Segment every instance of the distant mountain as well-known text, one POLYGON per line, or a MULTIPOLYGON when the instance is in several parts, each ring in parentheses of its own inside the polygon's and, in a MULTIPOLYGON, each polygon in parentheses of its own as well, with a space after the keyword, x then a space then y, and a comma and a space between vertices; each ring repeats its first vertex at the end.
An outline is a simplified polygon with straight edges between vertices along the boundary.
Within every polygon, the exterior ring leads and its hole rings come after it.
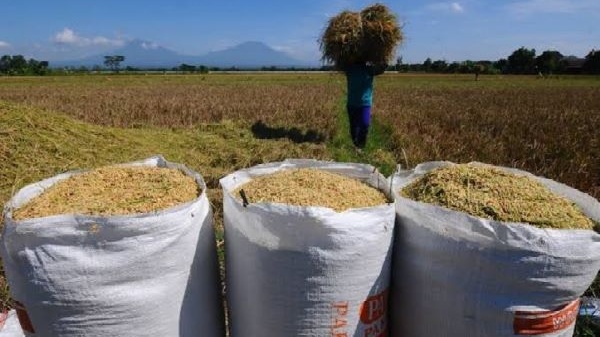
POLYGON ((277 51, 261 42, 247 42, 222 50, 208 53, 201 56, 195 56, 183 55, 150 42, 141 40, 133 40, 124 46, 112 51, 78 60, 52 62, 50 66, 55 67, 73 66, 77 67, 81 66, 92 67, 96 65, 104 66, 104 55, 125 55, 125 61, 120 65, 124 67, 128 66, 144 68, 170 68, 178 66, 184 63, 192 65, 202 65, 214 67, 226 67, 253 68, 267 66, 275 66, 282 67, 307 65, 282 52, 277 51))
POLYGON ((241 68, 250 67, 273 66, 285 67, 302 65, 302 63, 283 52, 277 51, 263 43, 259 42, 247 42, 219 51, 211 52, 199 58, 199 63, 211 66, 230 67, 236 66, 241 68))
POLYGON ((97 65, 104 66, 104 55, 121 55, 125 56, 125 61, 121 63, 122 68, 127 66, 156 68, 161 67, 173 67, 180 64, 189 62, 193 57, 181 55, 173 51, 144 40, 132 40, 124 46, 115 50, 81 59, 76 60, 51 62, 51 66, 55 67, 68 66, 84 66, 91 67, 97 65))

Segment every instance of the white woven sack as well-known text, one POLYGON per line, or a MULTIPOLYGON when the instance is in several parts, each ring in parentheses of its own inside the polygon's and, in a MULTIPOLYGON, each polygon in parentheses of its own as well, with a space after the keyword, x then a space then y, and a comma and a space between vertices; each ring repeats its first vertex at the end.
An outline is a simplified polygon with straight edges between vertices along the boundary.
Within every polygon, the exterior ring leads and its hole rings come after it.
POLYGON ((392 204, 336 212, 326 207, 305 207, 274 203, 251 203, 246 207, 231 194, 233 190, 255 177, 293 168, 316 168, 363 180, 387 193, 389 189, 385 178, 370 165, 325 162, 310 160, 287 160, 283 162, 261 165, 236 172, 220 180, 224 193, 224 206, 227 288, 230 332, 232 337, 361 336, 385 336, 387 332, 387 303, 391 261, 391 247, 395 216, 392 204))
MULTIPOLYGON (((571 230, 541 229, 527 224, 499 222, 476 217, 441 207, 409 200, 398 195, 399 190, 433 169, 452 164, 447 162, 429 162, 417 166, 414 170, 400 171, 392 177, 398 223, 394 249, 391 312, 392 336, 409 336, 413 337, 438 336, 458 337, 469 336, 491 337, 528 335, 560 337, 572 336, 578 307, 578 298, 589 287, 600 268, 600 235, 590 230, 571 230)), ((501 168, 515 173, 533 177, 554 192, 573 201, 592 219, 600 221, 600 204, 592 197, 562 184, 515 169, 501 168)))
POLYGON ((0 249, 12 297, 22 314, 21 324, 27 336, 92 336, 96 337, 133 336, 159 336, 163 337, 196 336, 223 337, 222 303, 220 297, 217 262, 211 209, 205 191, 206 187, 201 176, 183 166, 167 162, 161 157, 154 157, 143 161, 125 165, 178 168, 194 179, 203 192, 196 200, 154 213, 107 217, 67 214, 16 221, 12 219, 12 210, 21 206, 54 184, 80 172, 66 173, 25 187, 12 198, 5 208, 5 226, 0 249))

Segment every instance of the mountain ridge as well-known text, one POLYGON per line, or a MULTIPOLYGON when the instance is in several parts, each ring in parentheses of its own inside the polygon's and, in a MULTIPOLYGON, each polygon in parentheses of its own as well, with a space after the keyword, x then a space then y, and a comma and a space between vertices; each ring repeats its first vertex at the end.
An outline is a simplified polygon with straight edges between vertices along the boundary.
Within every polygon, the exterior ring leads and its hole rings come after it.
POLYGON ((156 68, 169 68, 176 67, 184 63, 197 66, 202 65, 210 67, 230 67, 245 68, 268 67, 272 66, 281 67, 306 66, 309 62, 300 61, 284 52, 276 50, 262 42, 254 41, 248 41, 220 50, 210 52, 197 56, 181 54, 151 42, 139 39, 135 39, 121 47, 111 51, 75 60, 57 61, 51 63, 50 67, 63 67, 68 66, 79 67, 84 66, 88 67, 103 66, 105 55, 124 55, 126 60, 121 63, 121 67, 156 68))

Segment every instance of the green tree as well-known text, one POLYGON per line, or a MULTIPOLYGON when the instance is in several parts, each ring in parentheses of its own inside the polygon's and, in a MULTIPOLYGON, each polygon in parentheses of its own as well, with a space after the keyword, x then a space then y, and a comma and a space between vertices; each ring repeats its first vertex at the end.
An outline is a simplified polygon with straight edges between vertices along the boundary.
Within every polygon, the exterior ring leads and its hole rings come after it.
POLYGON ((107 55, 109 56, 104 56, 105 60, 104 61, 104 65, 109 68, 114 72, 119 72, 121 62, 125 61, 125 57, 120 55, 107 55))
POLYGON ((193 65, 189 65, 184 63, 180 65, 178 70, 184 72, 184 73, 187 72, 194 73, 196 70, 196 66, 193 65))
POLYGON ((403 63, 403 57, 401 56, 397 58, 395 66, 395 70, 399 72, 400 71, 401 71, 403 63))
POLYGON ((459 72, 462 73, 473 73, 475 65, 475 62, 471 60, 467 60, 463 62, 462 62, 459 68, 459 72))
POLYGON ((49 62, 47 61, 40 61, 39 66, 38 73, 36 74, 41 75, 46 75, 49 71, 49 62))
POLYGON ((563 59, 563 55, 557 51, 546 50, 540 55, 536 59, 536 65, 540 71, 549 74, 560 72, 561 64, 561 60, 563 59))
POLYGON ((28 65, 27 61, 24 56, 20 55, 13 55, 10 61, 10 71, 12 74, 19 75, 24 75, 26 74, 28 69, 28 65))
POLYGON ((431 72, 432 62, 431 58, 427 58, 424 62, 422 66, 422 69, 426 72, 431 72))
POLYGON ((447 72, 450 73, 458 73, 460 68, 460 63, 455 61, 448 65, 447 72))
POLYGON ((0 59, 0 74, 9 75, 45 75, 48 71, 48 61, 40 61, 33 59, 26 60, 22 55, 3 55, 0 59))
POLYGON ((208 67, 204 65, 201 65, 197 67, 198 72, 202 74, 205 74, 209 72, 209 68, 208 67))
POLYGON ((482 63, 475 63, 473 67, 473 72, 475 75, 475 80, 477 81, 479 78, 480 74, 485 73, 487 70, 487 66, 482 63))
POLYGON ((515 74, 531 74, 535 73, 536 60, 535 59, 536 52, 535 49, 529 49, 522 47, 513 52, 508 58, 509 72, 515 74))
POLYGON ((10 66, 12 57, 9 55, 3 55, 0 59, 0 74, 9 74, 10 66))
POLYGON ((445 72, 447 70, 448 66, 447 62, 444 60, 437 60, 431 63, 431 70, 434 72, 441 73, 445 72))
POLYGON ((585 58, 585 62, 583 66, 583 70, 587 73, 592 74, 600 74, 600 51, 592 50, 585 58))
POLYGON ((48 67, 49 65, 48 61, 40 61, 33 59, 29 59, 27 63, 27 71, 26 71, 28 75, 46 75, 48 71, 48 67))
POLYGON ((503 58, 504 59, 499 59, 499 60, 493 63, 493 67, 495 68, 502 73, 507 73, 509 70, 508 60, 503 58))

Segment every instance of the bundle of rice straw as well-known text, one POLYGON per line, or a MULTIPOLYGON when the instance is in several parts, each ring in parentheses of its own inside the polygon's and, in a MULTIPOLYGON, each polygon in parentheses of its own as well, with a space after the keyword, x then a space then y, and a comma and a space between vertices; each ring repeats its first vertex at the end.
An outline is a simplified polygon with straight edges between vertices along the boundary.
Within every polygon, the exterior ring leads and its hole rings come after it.
POLYGON ((395 16, 385 5, 375 4, 364 9, 360 13, 345 11, 330 19, 328 24, 320 40, 320 47, 325 61, 332 63, 339 69, 357 62, 367 62, 375 64, 388 64, 394 56, 396 48, 403 39, 403 34, 395 16))
POLYGON ((383 4, 376 4, 366 8, 361 11, 361 15, 363 28, 363 44, 364 56, 367 61, 377 64, 388 63, 394 56, 397 45, 402 41, 403 37, 400 27, 398 25, 396 16, 391 12, 383 4))

